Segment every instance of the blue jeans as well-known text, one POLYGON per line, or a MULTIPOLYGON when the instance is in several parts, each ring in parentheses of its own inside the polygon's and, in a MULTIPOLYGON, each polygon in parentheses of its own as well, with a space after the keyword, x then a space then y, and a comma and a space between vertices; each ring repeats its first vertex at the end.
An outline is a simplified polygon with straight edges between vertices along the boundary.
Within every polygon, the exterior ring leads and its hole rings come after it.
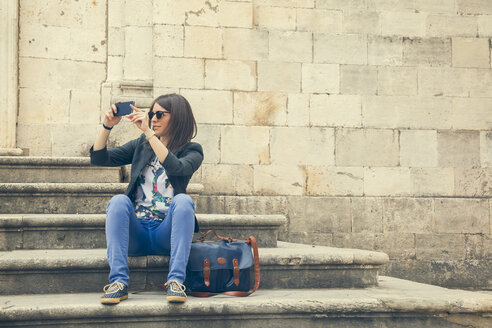
POLYGON ((167 216, 163 221, 137 219, 132 202, 127 195, 116 195, 109 202, 106 211, 106 234, 108 263, 110 267, 109 282, 112 283, 118 281, 128 286, 129 282, 128 256, 161 255, 170 255, 169 273, 167 280, 175 280, 183 284, 186 276, 186 268, 194 232, 194 203, 190 196, 183 194, 179 194, 173 197, 167 216))

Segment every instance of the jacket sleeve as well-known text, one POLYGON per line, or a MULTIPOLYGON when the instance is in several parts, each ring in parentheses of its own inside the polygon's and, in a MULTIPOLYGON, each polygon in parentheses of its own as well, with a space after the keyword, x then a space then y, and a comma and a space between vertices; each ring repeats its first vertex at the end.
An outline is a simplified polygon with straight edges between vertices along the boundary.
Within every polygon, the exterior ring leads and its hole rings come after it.
POLYGON ((130 164, 132 163, 133 158, 135 150, 137 147, 141 138, 139 138, 130 141, 123 145, 118 147, 114 148, 108 150, 107 147, 97 151, 93 151, 93 145, 90 150, 90 156, 91 164, 99 166, 114 167, 130 164))
POLYGON ((187 147, 183 151, 182 156, 178 157, 170 151, 162 164, 167 173, 171 175, 178 176, 191 176, 200 166, 203 160, 203 150, 201 145, 197 143, 189 143, 187 147))

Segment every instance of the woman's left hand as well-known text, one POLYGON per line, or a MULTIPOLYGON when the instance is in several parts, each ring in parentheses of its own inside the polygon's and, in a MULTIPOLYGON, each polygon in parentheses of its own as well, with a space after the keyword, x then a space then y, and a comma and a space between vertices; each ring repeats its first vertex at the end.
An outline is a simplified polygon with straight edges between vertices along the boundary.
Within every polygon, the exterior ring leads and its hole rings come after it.
POLYGON ((130 120, 133 123, 141 130, 145 133, 151 131, 149 127, 148 120, 148 116, 146 112, 132 105, 129 106, 133 109, 133 112, 127 116, 130 120))

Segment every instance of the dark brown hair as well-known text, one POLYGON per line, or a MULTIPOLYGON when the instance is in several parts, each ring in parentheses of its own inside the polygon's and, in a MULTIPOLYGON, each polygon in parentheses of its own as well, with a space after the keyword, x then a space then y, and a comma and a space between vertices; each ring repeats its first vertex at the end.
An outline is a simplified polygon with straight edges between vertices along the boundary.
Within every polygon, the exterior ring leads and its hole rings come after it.
MULTIPOLYGON (((161 95, 154 100, 149 110, 152 111, 155 104, 156 103, 171 113, 170 121, 166 129, 165 134, 169 137, 169 141, 167 147, 170 151, 174 153, 180 150, 197 135, 197 126, 190 104, 183 96, 176 94, 169 94, 165 95, 161 95)), ((149 128, 151 125, 151 121, 149 121, 149 128)))

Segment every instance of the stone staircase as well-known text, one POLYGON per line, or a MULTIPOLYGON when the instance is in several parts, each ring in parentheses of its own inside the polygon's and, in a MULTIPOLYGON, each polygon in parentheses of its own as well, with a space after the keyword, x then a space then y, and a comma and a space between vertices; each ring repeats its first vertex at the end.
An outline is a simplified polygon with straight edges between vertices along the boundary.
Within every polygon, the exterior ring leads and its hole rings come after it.
MULTIPOLYGON (((120 168, 103 168, 90 166, 88 158, 58 158, 0 157, 0 327, 29 326, 70 327, 75 326, 100 327, 240 327, 252 324, 271 327, 461 327, 492 327, 492 294, 452 290, 386 277, 378 277, 378 270, 389 261, 386 253, 295 244, 277 241, 279 230, 287 220, 283 215, 241 215, 202 213, 197 207, 197 216, 202 232, 212 228, 222 235, 244 238, 252 234, 258 239, 260 248, 261 281, 260 290, 247 298, 216 297, 204 299, 190 297, 184 305, 167 304, 162 290, 129 295, 130 299, 116 306, 104 306, 98 303, 103 287, 106 283, 109 270, 106 260, 104 226, 106 205, 112 195, 125 192, 126 184, 121 182, 124 175, 120 168)), ((162 283, 166 277, 169 257, 164 256, 130 257, 131 292, 162 283)), ((187 191, 198 201, 203 187, 193 183, 187 191)))

